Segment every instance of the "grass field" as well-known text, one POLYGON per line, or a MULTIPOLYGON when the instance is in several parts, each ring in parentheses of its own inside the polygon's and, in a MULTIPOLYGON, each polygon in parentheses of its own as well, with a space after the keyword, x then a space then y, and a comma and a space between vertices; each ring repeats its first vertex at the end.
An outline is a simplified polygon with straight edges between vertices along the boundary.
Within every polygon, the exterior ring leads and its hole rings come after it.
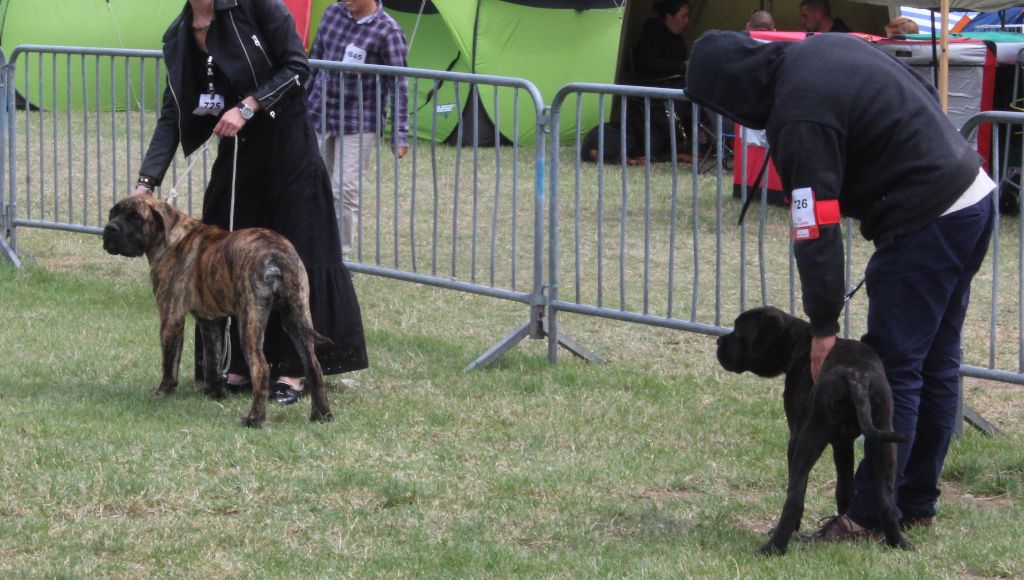
MULTIPOLYGON (((187 379, 171 401, 149 397, 159 380, 158 320, 144 261, 107 256, 94 236, 21 228, 17 231, 27 267, 19 272, 0 264, 0 438, 5 448, 0 460, 0 577, 829 577, 1022 577, 1019 522, 1024 520, 1024 407, 1019 386, 967 379, 965 400, 1005 433, 989 439, 970 429, 954 443, 944 476, 937 524, 910 534, 920 551, 901 553, 871 544, 794 546, 784 559, 754 556, 781 509, 785 479, 785 432, 780 381, 728 374, 717 365, 710 337, 563 313, 559 328, 607 361, 589 366, 564 354, 556 367, 545 363, 546 343, 524 342, 485 371, 460 370, 527 319, 524 305, 359 274, 355 278, 366 326, 372 368, 330 383, 335 422, 310 425, 308 403, 270 409, 264 430, 241 428, 248 399, 209 400, 187 379)), ((745 233, 736 228, 737 204, 719 202, 713 178, 700 177, 698 199, 690 199, 688 168, 673 198, 670 169, 664 163, 650 170, 583 167, 579 184, 568 177, 561 186, 560 299, 634 311, 709 322, 720 305, 727 326, 742 302, 789 305, 786 215, 775 207, 748 214, 745 233), (765 237, 767 279, 758 281, 758 233, 765 237)), ((415 271, 528 292, 532 252, 532 151, 491 150, 493 158, 425 148, 396 170, 386 157, 379 188, 366 194, 359 261, 415 271)), ((111 202, 130 186, 152 116, 127 123, 93 115, 85 119, 26 115, 19 116, 19 217, 100 225, 111 202)), ((1019 350, 1019 221, 1001 223, 1003 268, 997 278, 987 266, 977 277, 982 288, 1000 282, 995 304, 987 292, 975 292, 965 343, 969 363, 1015 369, 1019 350)), ((804 528, 832 514, 833 473, 825 460, 813 472, 804 528)), ((178 204, 199 212, 202 176, 190 175, 178 204)), ((858 243, 852 277, 857 278, 870 245, 858 243)), ((560 163, 571 169, 574 155, 565 149, 560 163)), ((168 179, 184 178, 183 162, 168 179)), ((851 336, 863 330, 855 316, 851 336)))
MULTIPOLYGON (((1018 524, 1024 517, 1024 411, 1018 387, 969 381, 966 401, 982 411, 1007 435, 988 439, 970 430, 954 443, 942 486, 939 517, 934 528, 909 534, 920 551, 906 554, 868 543, 835 546, 798 544, 784 558, 766 559, 753 555, 781 508, 785 475, 785 437, 780 381, 728 374, 716 366, 711 338, 610 321, 562 316, 562 328, 609 361, 594 367, 564 356, 557 366, 546 365, 542 342, 525 343, 484 371, 464 373, 460 369, 525 319, 523 306, 357 274, 372 366, 346 385, 333 376, 331 394, 336 420, 327 426, 308 423, 308 400, 292 407, 271 407, 264 430, 245 430, 237 421, 249 406, 243 395, 216 402, 201 395, 187 379, 171 401, 150 398, 159 378, 157 318, 144 261, 107 256, 94 236, 21 229, 20 246, 33 257, 22 272, 0 265, 0 402, 0 438, 5 448, 0 461, 0 576, 9 577, 775 577, 1021 577, 1024 573, 1018 524)), ((813 472, 804 528, 831 514, 834 476, 825 460, 813 472)))

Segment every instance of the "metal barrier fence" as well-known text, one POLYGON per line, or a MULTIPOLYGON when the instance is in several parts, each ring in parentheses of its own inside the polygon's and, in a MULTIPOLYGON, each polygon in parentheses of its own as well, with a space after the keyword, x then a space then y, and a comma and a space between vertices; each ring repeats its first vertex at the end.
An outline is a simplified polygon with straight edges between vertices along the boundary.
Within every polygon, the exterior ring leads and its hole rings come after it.
MULTIPOLYGON (((721 117, 701 111, 674 90, 610 85, 568 84, 555 97, 548 113, 535 86, 521 79, 316 61, 313 66, 329 75, 369 76, 378 88, 385 78, 404 78, 412 95, 426 95, 428 105, 410 111, 410 155, 400 162, 389 153, 384 130, 374 131, 373 160, 360 185, 362 213, 351 270, 523 303, 529 307, 528 320, 470 366, 486 365, 525 337, 548 338, 548 357, 554 363, 559 344, 577 355, 597 359, 559 331, 559 313, 601 317, 720 336, 738 313, 752 305, 775 304, 797 314, 800 295, 785 209, 767 203, 767 185, 750 192, 746 164, 734 194, 759 201, 741 226, 736 224, 741 204, 735 199, 729 170, 731 127, 721 117), (588 136, 580 111, 598 109, 598 118, 612 121, 588 136), (482 128, 488 116, 495 124, 495 142, 484 142, 482 128), (640 124, 641 141, 628 141, 630 124, 640 124), (660 143, 653 142, 659 123, 670 128, 660 143)), ((17 226, 100 233, 106 211, 115 200, 129 192, 153 127, 164 84, 160 54, 154 51, 22 46, 15 50, 1 77, 6 104, 1 111, 0 239, 16 249, 17 226), (16 108, 17 86, 25 108, 16 108)), ((976 279, 969 325, 965 328, 964 376, 1024 384, 1024 235, 1020 221, 1001 215, 989 262, 976 279)), ((991 174, 1019 189, 1019 139, 1024 113, 986 113, 969 120, 965 134, 981 123, 993 123, 991 174)), ((179 206, 193 214, 198 209, 210 164, 208 149, 175 161, 164 183, 176 184, 179 206)), ((845 220, 848 286, 854 286, 865 266, 872 245, 853 235, 854 224, 845 220)), ((848 337, 863 333, 866 297, 857 294, 848 304, 843 325, 848 337)), ((372 115, 390 105, 373 93, 372 115)))
MULTIPOLYGON (((312 60, 311 65, 323 72, 321 80, 343 75, 370 80, 371 90, 366 96, 366 115, 375 115, 390 103, 382 102, 380 86, 386 79, 399 79, 415 95, 424 92, 453 99, 452 103, 411 111, 410 153, 402 163, 388 153, 383 127, 373 133, 371 169, 359 177, 362 214, 350 263, 351 270, 519 302, 529 307, 528 321, 471 365, 486 364, 527 336, 542 338, 544 181, 546 124, 541 93, 528 81, 501 77, 312 60), (491 105, 497 133, 506 135, 490 147, 480 145, 485 103, 491 105), (434 138, 415 139, 423 131, 434 138)), ((16 226, 100 234, 112 203, 131 192, 160 109, 165 83, 160 51, 39 46, 24 45, 15 50, 3 76, 7 82, 5 111, 14 122, 5 131, 10 148, 9 160, 11 246, 17 248, 16 226), (19 94, 24 100, 24 108, 14 106, 19 94)), ((212 164, 212 141, 190 157, 176 156, 159 192, 190 214, 201 212, 202 196, 212 164)), ((319 111, 321 128, 329 111, 319 111)))
MULTIPOLYGON (((732 204, 732 177, 726 171, 734 143, 721 117, 692 105, 679 90, 581 83, 564 86, 551 103, 552 144, 551 149, 549 252, 549 324, 557 330, 558 312, 596 316, 715 335, 725 334, 734 317, 749 306, 751 291, 758 291, 757 305, 772 303, 796 312, 798 287, 786 212, 767 203, 767 179, 757 191, 750 190, 746 163, 733 169, 742 175, 737 191, 741 199, 732 204), (565 132, 562 110, 564 103, 596 98, 599 109, 611 106, 619 110, 619 120, 609 128, 621 135, 631 122, 650 127, 652 116, 686 117, 687 148, 670 133, 667 162, 652 164, 649 133, 638 147, 645 154, 631 163, 625 138, 612 142, 613 154, 604 153, 605 139, 600 137, 596 163, 583 164, 581 158, 594 157, 585 148, 578 122, 565 132), (743 200, 752 195, 759 199, 758 212, 735 226, 743 200), (575 133, 576 141, 563 148, 560 133, 575 133), (570 154, 573 163, 563 172, 563 163, 570 154), (564 238, 569 238, 572 247, 562 248, 564 238), (617 222, 607 224, 609 215, 617 216, 617 222), (606 164, 608 156, 618 161, 606 164), (562 194, 570 186, 572 195, 562 194), (748 248, 756 240, 756 251, 748 248), (629 99, 639 104, 626 106, 629 99)), ((557 351, 549 346, 549 358, 554 363, 557 351)))

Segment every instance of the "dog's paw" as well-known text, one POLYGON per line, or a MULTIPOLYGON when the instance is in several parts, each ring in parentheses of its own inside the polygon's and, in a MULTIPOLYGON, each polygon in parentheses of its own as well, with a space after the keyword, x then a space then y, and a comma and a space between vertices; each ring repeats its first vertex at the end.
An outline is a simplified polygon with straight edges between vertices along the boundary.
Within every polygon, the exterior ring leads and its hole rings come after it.
POLYGON ((901 535, 900 539, 895 547, 907 551, 917 551, 916 547, 905 537, 901 535))
POLYGON ((769 542, 764 545, 758 550, 758 554, 762 556, 780 556, 786 554, 786 548, 781 548, 770 542, 769 542))
POLYGON ((227 397, 229 393, 223 385, 220 385, 215 387, 207 387, 204 391, 206 395, 214 399, 223 399, 227 397))
POLYGON ((325 413, 321 413, 314 410, 310 416, 310 422, 327 423, 333 421, 334 418, 332 413, 329 411, 325 413))
POLYGON ((247 416, 242 419, 242 424, 244 427, 256 429, 261 428, 264 423, 265 417, 259 417, 247 416))

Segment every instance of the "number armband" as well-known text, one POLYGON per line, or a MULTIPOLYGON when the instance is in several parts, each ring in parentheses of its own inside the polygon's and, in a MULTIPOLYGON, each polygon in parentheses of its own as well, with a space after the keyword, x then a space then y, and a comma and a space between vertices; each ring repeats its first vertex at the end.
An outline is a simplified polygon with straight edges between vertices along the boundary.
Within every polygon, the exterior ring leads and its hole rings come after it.
POLYGON ((841 215, 839 201, 835 199, 816 201, 813 190, 808 187, 793 189, 791 199, 791 210, 792 232, 793 239, 798 241, 816 239, 820 236, 820 226, 840 223, 841 215))

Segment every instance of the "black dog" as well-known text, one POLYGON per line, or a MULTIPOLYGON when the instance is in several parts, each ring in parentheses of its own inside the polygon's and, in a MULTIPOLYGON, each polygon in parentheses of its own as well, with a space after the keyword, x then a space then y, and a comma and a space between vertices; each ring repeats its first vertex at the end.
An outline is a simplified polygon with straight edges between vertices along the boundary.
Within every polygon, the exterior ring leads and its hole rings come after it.
POLYGON ((904 440, 903 436, 892 431, 893 397, 881 361, 875 352, 859 341, 839 339, 823 365, 817 382, 812 382, 810 371, 810 325, 773 307, 763 307, 744 312, 736 319, 733 332, 718 339, 717 358, 726 370, 738 373, 749 371, 763 377, 774 377, 785 373, 784 406, 789 429, 787 497, 779 521, 768 542, 759 550, 764 554, 785 554, 791 535, 799 529, 810 471, 828 444, 832 446, 837 475, 836 498, 838 513, 845 513, 853 496, 854 442, 861 433, 874 449, 875 468, 881 476, 879 490, 883 531, 888 545, 909 549, 914 547, 901 534, 893 502, 896 473, 896 443, 904 440))

